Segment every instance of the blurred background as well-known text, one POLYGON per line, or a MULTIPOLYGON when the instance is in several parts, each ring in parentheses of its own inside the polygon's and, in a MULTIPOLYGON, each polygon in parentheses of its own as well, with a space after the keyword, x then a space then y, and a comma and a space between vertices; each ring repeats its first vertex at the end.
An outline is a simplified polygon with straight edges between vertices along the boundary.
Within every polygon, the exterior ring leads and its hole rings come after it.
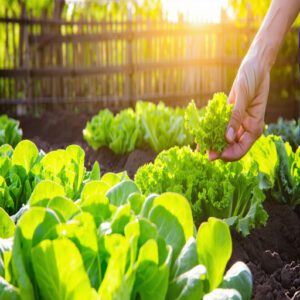
MULTIPOLYGON (((30 114, 40 114, 45 110, 65 110, 95 113, 101 108, 107 107, 115 111, 134 105, 137 100, 162 101, 169 105, 185 105, 194 98, 199 106, 204 105, 214 92, 222 91, 229 92, 238 67, 250 44, 266 12, 271 1, 249 0, 79 0, 0 0, 0 112, 19 115, 30 114)), ((287 118, 297 118, 300 114, 300 95, 298 55, 299 43, 298 18, 285 40, 271 75, 271 86, 266 121, 274 121, 280 116, 287 118)))

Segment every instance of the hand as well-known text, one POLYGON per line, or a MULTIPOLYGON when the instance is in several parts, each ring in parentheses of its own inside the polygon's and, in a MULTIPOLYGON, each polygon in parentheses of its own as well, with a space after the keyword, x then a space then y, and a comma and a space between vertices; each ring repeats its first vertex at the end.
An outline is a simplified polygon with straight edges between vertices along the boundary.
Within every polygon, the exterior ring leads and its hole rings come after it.
POLYGON ((226 131, 225 137, 229 145, 221 154, 211 151, 209 153, 209 159, 214 160, 219 158, 225 161, 236 161, 243 157, 262 133, 264 128, 264 119, 269 91, 270 79, 270 68, 260 60, 258 55, 250 51, 244 59, 240 67, 228 98, 228 102, 234 104, 233 112, 226 131))

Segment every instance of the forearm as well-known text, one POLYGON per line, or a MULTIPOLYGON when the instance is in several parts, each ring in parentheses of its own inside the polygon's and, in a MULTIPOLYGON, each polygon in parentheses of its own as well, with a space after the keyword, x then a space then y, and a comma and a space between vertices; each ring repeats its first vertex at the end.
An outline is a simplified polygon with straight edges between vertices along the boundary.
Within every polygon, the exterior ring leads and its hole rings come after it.
POLYGON ((289 30, 297 16, 299 12, 300 8, 300 0, 273 0, 268 12, 249 50, 249 52, 256 56, 266 68, 270 69, 274 63, 276 59, 277 54, 283 41, 285 36, 289 30))

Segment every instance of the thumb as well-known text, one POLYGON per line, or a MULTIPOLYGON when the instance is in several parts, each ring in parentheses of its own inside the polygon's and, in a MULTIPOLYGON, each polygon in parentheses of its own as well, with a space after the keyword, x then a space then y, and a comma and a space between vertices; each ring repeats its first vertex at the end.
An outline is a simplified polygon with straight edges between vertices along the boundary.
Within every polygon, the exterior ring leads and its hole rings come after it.
POLYGON ((234 87, 229 96, 228 101, 230 103, 234 103, 234 106, 230 120, 227 127, 226 136, 227 141, 231 144, 233 143, 237 135, 239 128, 241 127, 247 106, 248 98, 244 88, 243 89, 243 84, 239 84, 239 82, 238 81, 235 87, 234 87))

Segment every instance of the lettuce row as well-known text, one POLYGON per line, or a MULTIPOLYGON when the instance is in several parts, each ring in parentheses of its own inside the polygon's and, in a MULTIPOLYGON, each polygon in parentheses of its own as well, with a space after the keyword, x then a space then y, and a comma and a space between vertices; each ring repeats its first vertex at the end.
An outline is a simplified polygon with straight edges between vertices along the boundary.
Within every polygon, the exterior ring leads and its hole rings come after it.
POLYGON ((98 163, 96 162, 91 172, 85 171, 84 162, 85 153, 79 146, 75 145, 68 146, 65 150, 61 149, 50 152, 46 154, 41 151, 39 152, 35 144, 28 140, 22 140, 14 149, 9 145, 5 144, 0 147, 0 206, 11 214, 16 213, 29 199, 35 186, 42 180, 52 180, 63 186, 67 196, 72 199, 76 199, 79 197, 85 181, 92 179, 99 179, 100 175, 100 171, 98 163))
POLYGON ((267 214, 262 205, 265 198, 264 193, 259 189, 258 169, 256 163, 251 161, 247 163, 237 162, 227 164, 220 161, 210 162, 205 155, 198 152, 193 152, 188 146, 181 148, 175 147, 158 155, 154 162, 143 166, 138 170, 135 176, 135 181, 143 193, 147 195, 153 193, 162 193, 170 191, 176 192, 185 196, 189 201, 192 207, 194 218, 197 225, 213 216, 223 219, 245 236, 255 227, 266 223, 267 219, 267 214))
POLYGON ((112 113, 106 109, 102 110, 87 123, 86 127, 83 131, 83 136, 90 146, 95 150, 103 146, 107 146, 114 152, 118 154, 122 154, 131 152, 135 149, 147 145, 157 153, 176 145, 182 146, 193 143, 192 137, 184 127, 184 110, 179 108, 174 109, 166 106, 162 103, 157 104, 146 102, 138 101, 134 112, 131 108, 123 110, 114 117, 112 113))
POLYGON ((167 193, 160 195, 151 195, 145 198, 133 182, 116 174, 108 173, 99 180, 87 182, 83 188, 79 199, 75 202, 67 197, 64 188, 58 183, 48 180, 39 182, 33 191, 28 204, 29 208, 21 217, 13 229, 4 235, 0 232, 0 299, 20 299, 24 300, 45 299, 118 299, 122 300, 139 299, 155 300, 164 299, 177 300, 190 299, 224 299, 224 295, 229 299, 251 299, 252 289, 252 275, 247 266, 241 262, 234 264, 224 276, 225 269, 232 252, 232 243, 229 229, 227 223, 215 218, 210 218, 200 226, 196 235, 193 222, 191 209, 187 200, 181 195, 174 193, 167 193))
POLYGON ((233 105, 227 103, 227 96, 223 93, 215 93, 212 99, 208 102, 207 106, 200 111, 198 111, 194 102, 192 101, 188 106, 186 110, 185 117, 185 123, 186 127, 189 131, 194 137, 197 144, 199 144, 200 150, 203 153, 209 150, 213 150, 220 153, 226 148, 227 144, 225 138, 225 132, 233 109, 233 105))

